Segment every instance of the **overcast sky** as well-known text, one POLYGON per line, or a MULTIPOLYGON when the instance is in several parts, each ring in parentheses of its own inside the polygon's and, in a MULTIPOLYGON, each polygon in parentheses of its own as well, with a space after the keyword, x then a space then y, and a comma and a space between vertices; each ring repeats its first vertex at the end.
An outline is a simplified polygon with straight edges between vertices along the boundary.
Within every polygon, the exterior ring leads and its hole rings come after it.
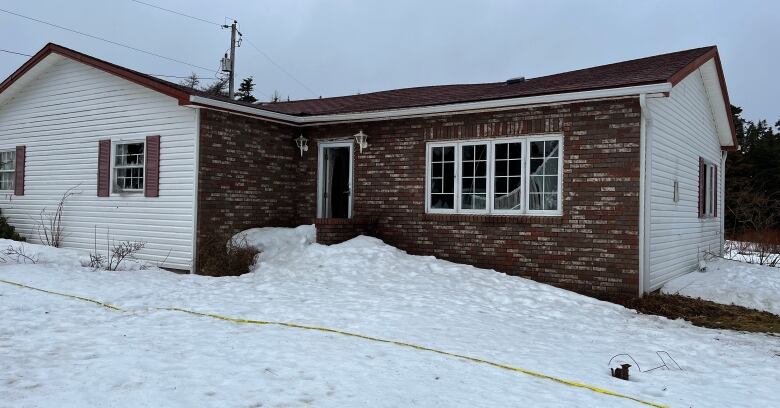
MULTIPOLYGON (((732 103, 744 107, 746 118, 780 120, 780 1, 505 1, 403 0, 381 1, 356 0, 320 1, 313 0, 205 1, 143 0, 148 3, 220 23, 231 17, 238 20, 245 40, 237 52, 237 76, 254 76, 258 86, 256 96, 264 101, 276 90, 293 99, 340 95, 422 85, 500 81, 517 76, 533 77, 657 54, 715 44, 719 47, 732 103), (269 56, 281 69, 252 47, 249 42, 269 56)), ((126 0, 100 1, 0 0, 0 8, 216 70, 221 56, 229 46, 229 30, 126 0)), ((0 12, 0 49, 32 54, 51 41, 146 73, 185 76, 192 72, 205 77, 214 77, 212 72, 154 57, 0 12)), ((4 79, 28 58, 0 52, 0 74, 4 79)))

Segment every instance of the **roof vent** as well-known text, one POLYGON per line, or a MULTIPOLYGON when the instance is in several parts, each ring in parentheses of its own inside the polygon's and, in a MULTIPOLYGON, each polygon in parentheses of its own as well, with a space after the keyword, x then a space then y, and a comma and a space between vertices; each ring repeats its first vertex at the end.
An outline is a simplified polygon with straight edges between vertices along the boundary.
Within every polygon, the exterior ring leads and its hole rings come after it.
POLYGON ((512 84, 525 82, 526 80, 527 79, 523 76, 519 76, 521 77, 516 77, 508 79, 506 82, 507 85, 512 84))

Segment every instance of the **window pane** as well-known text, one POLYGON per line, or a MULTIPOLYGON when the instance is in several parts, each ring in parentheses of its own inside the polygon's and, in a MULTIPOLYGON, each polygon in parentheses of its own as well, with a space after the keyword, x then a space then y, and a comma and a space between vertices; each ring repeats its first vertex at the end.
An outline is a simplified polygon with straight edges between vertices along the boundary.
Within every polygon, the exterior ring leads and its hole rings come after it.
POLYGON ((438 209, 454 209, 454 194, 433 194, 431 197, 431 208, 438 209))
POLYGON ((544 197, 544 210, 557 210, 557 194, 545 194, 544 197))
POLYGON ((15 172, 2 172, 0 175, 0 190, 14 190, 14 186, 15 172))
POLYGON ((455 178, 454 147, 450 146, 431 147, 431 162, 430 207, 436 209, 454 209, 454 186, 455 178))
POLYGON ((4 151, 0 153, 0 171, 11 171, 15 169, 15 151, 4 151))
POLYGON ((515 176, 517 176, 521 174, 522 170, 522 161, 520 160, 510 160, 509 162, 508 160, 509 166, 509 171, 508 175, 515 176))
POLYGON ((443 156, 443 160, 446 161, 454 161, 454 152, 455 148, 451 146, 448 146, 443 148, 444 151, 443 156))
POLYGON ((454 171, 454 162, 452 163, 447 163, 443 164, 443 191, 446 193, 453 193, 454 191, 455 172, 454 171))
POLYGON ((503 143, 495 145, 498 153, 500 145, 502 152, 506 152, 506 155, 498 156, 494 158, 496 185, 500 185, 500 188, 497 187, 493 194, 493 207, 497 210, 519 210, 522 202, 522 191, 520 182, 522 173, 522 142, 515 142, 511 143, 503 143))
POLYGON ((522 143, 517 142, 519 143, 511 143, 509 149, 509 158, 513 159, 517 159, 522 158, 522 143))
POLYGON ((487 157, 488 145, 461 145, 461 190, 460 205, 462 209, 487 209, 486 197, 487 173, 487 157))
POLYGON ((532 158, 536 158, 543 157, 544 155, 544 142, 539 141, 535 141, 530 143, 530 155, 532 158))
POLYGON ((502 144, 496 144, 495 147, 495 158, 498 159, 504 159, 508 158, 508 144, 504 143, 500 143, 502 144))
POLYGON ((507 176, 508 174, 508 161, 504 160, 496 160, 495 165, 495 175, 498 176, 507 176))
POLYGON ((432 163, 432 177, 442 177, 442 171, 443 165, 440 163, 432 163))
POLYGON ((541 210, 543 209, 542 202, 542 194, 538 193, 530 193, 529 195, 529 199, 528 208, 531 210, 541 210))
POLYGON ((557 141, 546 141, 545 144, 545 156, 548 157, 558 157, 558 152, 559 142, 557 141))

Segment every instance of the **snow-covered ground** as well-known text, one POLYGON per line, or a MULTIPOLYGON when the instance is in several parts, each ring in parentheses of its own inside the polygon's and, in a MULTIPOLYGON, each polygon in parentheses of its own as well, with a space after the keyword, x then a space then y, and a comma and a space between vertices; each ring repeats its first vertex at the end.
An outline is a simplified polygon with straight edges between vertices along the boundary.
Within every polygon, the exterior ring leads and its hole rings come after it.
POLYGON ((692 272, 674 279, 663 286, 662 293, 675 294, 708 300, 724 304, 732 304, 769 312, 780 315, 780 268, 758 265, 723 259, 716 259, 707 263, 707 269, 703 272, 692 272))
MULTIPOLYGON (((311 234, 304 227, 281 247, 268 240, 254 272, 238 277, 216 278, 175 274, 156 269, 117 272, 95 271, 78 266, 67 251, 51 265, 0 265, 0 279, 91 297, 132 310, 124 314, 94 305, 0 283, 0 406, 63 407, 103 406, 118 407, 376 407, 641 406, 635 402, 452 357, 334 334, 271 326, 244 325, 150 308, 172 306, 251 319, 280 321, 327 327, 388 339, 403 341, 533 370, 673 406, 780 406, 780 337, 700 328, 686 322, 639 314, 625 308, 527 280, 427 257, 411 256, 374 238, 360 237, 333 247, 307 243, 311 234), (610 378, 607 362, 614 354, 629 353, 646 370, 660 364, 656 350, 667 350, 684 371, 660 369, 640 374, 633 366, 631 382, 610 378)), ((249 233, 246 240, 255 245, 266 238, 249 233)))

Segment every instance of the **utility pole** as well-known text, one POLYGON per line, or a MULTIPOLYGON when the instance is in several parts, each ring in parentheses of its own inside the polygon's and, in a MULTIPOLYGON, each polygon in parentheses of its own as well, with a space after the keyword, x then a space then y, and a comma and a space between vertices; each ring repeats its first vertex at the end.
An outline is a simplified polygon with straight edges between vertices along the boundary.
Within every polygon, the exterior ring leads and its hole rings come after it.
POLYGON ((229 86, 229 98, 232 99, 234 98, 234 91, 235 69, 235 56, 236 34, 237 30, 236 29, 237 22, 238 21, 234 20, 231 26, 231 36, 230 59, 229 86))
MULTIPOLYGON (((237 22, 238 21, 234 20, 231 26, 226 25, 222 25, 222 28, 231 28, 231 41, 228 65, 226 68, 224 58, 222 65, 222 72, 226 71, 229 72, 229 94, 230 100, 234 98, 235 65, 235 49, 237 44, 236 35, 238 34, 239 37, 243 35, 237 30, 237 22)), ((240 47, 240 38, 237 43, 240 47)))

